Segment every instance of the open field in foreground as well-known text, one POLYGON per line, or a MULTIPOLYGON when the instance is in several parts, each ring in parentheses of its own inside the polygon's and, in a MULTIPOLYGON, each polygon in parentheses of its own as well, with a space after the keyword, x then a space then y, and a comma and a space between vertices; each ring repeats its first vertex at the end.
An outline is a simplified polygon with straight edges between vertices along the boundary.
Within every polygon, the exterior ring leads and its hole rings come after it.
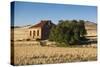
POLYGON ((93 61, 97 60, 97 48, 87 47, 89 48, 85 47, 71 47, 73 48, 69 47, 65 48, 66 47, 54 47, 42 46, 36 45, 24 46, 26 45, 22 46, 16 46, 18 45, 14 46, 14 65, 20 65, 35 64, 47 64, 51 63, 49 64, 60 63, 73 62, 88 61, 93 61))

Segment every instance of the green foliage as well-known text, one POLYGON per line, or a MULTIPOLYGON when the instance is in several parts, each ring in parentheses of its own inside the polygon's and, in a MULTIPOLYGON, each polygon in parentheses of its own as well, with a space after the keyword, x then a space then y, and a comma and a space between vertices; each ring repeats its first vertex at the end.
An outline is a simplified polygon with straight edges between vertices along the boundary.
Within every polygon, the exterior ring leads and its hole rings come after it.
POLYGON ((86 21, 81 20, 77 21, 78 20, 71 20, 73 21, 65 20, 66 21, 60 20, 58 24, 56 25, 58 26, 52 27, 49 37, 49 40, 59 42, 57 43, 61 43, 69 45, 80 44, 81 38, 85 36, 83 35, 86 35, 86 31, 84 23, 86 21))

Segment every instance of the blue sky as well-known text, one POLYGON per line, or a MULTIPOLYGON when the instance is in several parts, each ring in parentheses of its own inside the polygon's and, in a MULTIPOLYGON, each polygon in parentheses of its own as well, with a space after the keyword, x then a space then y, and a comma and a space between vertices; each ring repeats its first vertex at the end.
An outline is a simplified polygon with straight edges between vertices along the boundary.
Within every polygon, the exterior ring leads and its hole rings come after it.
POLYGON ((13 7, 15 7, 14 16, 14 22, 15 26, 20 26, 24 25, 35 24, 39 22, 41 20, 52 20, 53 23, 57 24, 59 20, 74 20, 72 19, 81 20, 79 19, 84 20, 88 21, 86 20, 93 22, 97 22, 97 7, 95 6, 84 6, 76 5, 72 5, 64 4, 66 5, 62 4, 55 4, 41 3, 21 2, 15 2, 15 6, 13 7))

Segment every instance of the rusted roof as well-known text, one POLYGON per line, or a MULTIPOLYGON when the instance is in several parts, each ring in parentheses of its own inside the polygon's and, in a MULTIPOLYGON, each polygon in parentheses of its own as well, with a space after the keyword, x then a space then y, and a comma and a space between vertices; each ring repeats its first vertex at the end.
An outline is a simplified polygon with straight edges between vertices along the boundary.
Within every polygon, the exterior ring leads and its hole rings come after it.
MULTIPOLYGON (((45 24, 50 23, 51 23, 51 20, 42 20, 37 24, 32 26, 29 28, 41 27, 41 28, 44 27, 45 24)), ((52 22, 52 24, 53 24, 53 23, 52 22)))

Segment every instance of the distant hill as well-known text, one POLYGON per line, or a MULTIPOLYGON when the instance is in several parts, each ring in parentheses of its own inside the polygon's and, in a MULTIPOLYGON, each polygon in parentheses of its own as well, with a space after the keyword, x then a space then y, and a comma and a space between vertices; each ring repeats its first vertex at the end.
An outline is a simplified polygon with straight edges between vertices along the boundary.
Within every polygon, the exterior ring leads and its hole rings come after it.
POLYGON ((20 28, 20 26, 11 26, 11 28, 20 28))
POLYGON ((96 30, 97 28, 97 23, 89 22, 90 21, 86 22, 85 21, 85 26, 87 30, 93 29, 96 30))
POLYGON ((28 28, 33 25, 26 25, 24 26, 11 26, 11 28, 16 28, 14 29, 21 28, 28 28))
POLYGON ((88 22, 85 22, 86 25, 97 25, 97 23, 86 21, 88 22))

